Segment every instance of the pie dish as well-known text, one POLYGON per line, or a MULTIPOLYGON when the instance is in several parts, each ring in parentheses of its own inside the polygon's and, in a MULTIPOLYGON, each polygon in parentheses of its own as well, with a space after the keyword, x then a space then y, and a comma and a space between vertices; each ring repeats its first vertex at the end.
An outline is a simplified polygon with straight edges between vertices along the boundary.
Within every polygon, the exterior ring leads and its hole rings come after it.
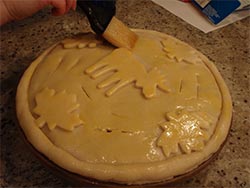
POLYGON ((220 149, 226 138, 230 127, 232 112, 232 103, 228 89, 216 67, 202 54, 188 45, 168 35, 153 31, 143 30, 134 30, 140 38, 131 51, 124 48, 116 48, 97 38, 92 34, 86 34, 62 41, 49 48, 32 63, 23 75, 18 87, 16 99, 16 108, 18 121, 28 141, 37 151, 45 156, 52 162, 63 169, 81 176, 102 181, 129 185, 162 182, 192 171, 196 169, 220 149))

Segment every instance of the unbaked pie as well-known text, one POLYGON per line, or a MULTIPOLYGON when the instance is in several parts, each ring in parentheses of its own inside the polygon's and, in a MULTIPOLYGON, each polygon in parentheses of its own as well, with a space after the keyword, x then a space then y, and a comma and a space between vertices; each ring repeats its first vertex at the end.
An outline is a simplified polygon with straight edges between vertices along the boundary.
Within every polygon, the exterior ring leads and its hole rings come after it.
POLYGON ((28 141, 41 153, 58 166, 66 170, 88 178, 92 178, 101 181, 125 184, 139 184, 161 182, 168 180, 194 170, 217 152, 225 140, 230 127, 232 110, 230 94, 221 76, 212 62, 199 52, 188 45, 172 37, 158 32, 142 30, 135 30, 139 37, 135 46, 131 51, 124 48, 115 48, 100 39, 96 38, 92 33, 65 40, 56 44, 47 50, 31 64, 21 79, 17 93, 17 114, 20 125, 25 134, 28 141))

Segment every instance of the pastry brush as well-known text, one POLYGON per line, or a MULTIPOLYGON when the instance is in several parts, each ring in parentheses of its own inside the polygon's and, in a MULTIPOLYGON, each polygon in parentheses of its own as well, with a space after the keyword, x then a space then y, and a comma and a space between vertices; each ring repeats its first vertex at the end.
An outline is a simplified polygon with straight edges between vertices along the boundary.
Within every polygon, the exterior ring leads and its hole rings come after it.
POLYGON ((101 35, 109 42, 115 46, 118 47, 123 47, 128 49, 132 49, 137 39, 137 35, 132 31, 123 23, 114 16, 116 11, 115 0, 78 0, 77 3, 80 8, 84 11, 90 23, 91 27, 96 34, 101 35))

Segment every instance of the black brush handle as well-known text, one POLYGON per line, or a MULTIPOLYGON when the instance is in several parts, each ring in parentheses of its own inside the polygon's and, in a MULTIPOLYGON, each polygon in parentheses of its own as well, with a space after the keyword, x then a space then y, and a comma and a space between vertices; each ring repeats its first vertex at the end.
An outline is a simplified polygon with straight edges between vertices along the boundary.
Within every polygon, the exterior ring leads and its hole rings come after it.
POLYGON ((102 34, 103 33, 110 22, 116 11, 116 6, 115 8, 116 1, 114 0, 77 0, 77 4, 85 13, 86 14, 89 21, 92 29, 98 34, 102 34))

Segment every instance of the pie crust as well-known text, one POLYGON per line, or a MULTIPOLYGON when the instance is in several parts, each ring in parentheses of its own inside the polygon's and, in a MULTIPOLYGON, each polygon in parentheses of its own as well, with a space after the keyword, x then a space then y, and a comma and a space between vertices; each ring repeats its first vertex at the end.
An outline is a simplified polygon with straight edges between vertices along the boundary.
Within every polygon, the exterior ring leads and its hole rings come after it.
POLYGON ((232 112, 232 103, 228 89, 216 67, 202 54, 188 45, 168 35, 153 31, 141 30, 134 30, 139 37, 135 47, 130 51, 124 48, 115 48, 91 34, 79 36, 73 39, 67 39, 54 45, 48 49, 31 64, 24 74, 18 86, 16 100, 16 110, 19 123, 28 141, 41 153, 54 163, 62 168, 85 177, 110 182, 125 184, 140 184, 162 182, 191 171, 195 169, 217 152, 225 140, 230 127, 232 112))

